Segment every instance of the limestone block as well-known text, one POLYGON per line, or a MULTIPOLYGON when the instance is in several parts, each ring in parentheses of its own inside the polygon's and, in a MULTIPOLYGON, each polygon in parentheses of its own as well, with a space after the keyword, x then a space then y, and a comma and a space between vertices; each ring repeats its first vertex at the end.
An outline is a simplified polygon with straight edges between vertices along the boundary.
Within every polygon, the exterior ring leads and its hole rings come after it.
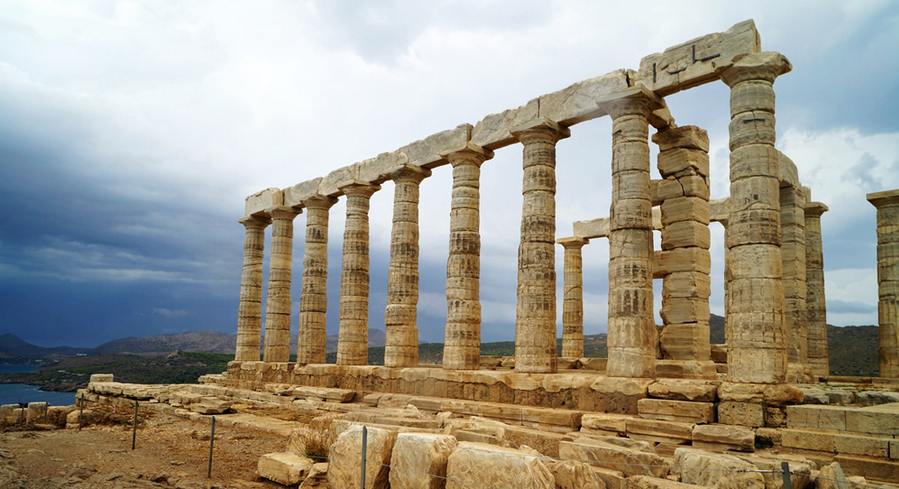
POLYGON ((337 169, 322 177, 319 187, 319 193, 325 196, 338 196, 343 195, 343 191, 339 189, 346 183, 359 179, 359 162, 354 164, 337 169))
POLYGON ((693 447, 717 450, 733 450, 747 452, 753 452, 755 447, 755 434, 752 430, 736 426, 722 425, 696 425, 693 429, 692 433, 693 447))
POLYGON ((899 435, 899 403, 893 403, 850 410, 846 411, 846 427, 848 431, 865 433, 895 435, 899 435))
POLYGON ((699 197, 678 197, 665 200, 660 206, 660 214, 661 220, 660 224, 664 227, 676 222, 685 221, 694 221, 707 225, 710 221, 710 206, 708 201, 699 197))
POLYGON ((801 187, 801 183, 799 179, 797 167, 792 160, 781 152, 779 152, 778 164, 779 166, 778 177, 781 187, 793 187, 797 188, 801 187))
POLYGON ((648 392, 650 396, 663 399, 706 402, 713 402, 717 400, 717 389, 721 382, 718 381, 677 379, 659 379, 648 385, 648 392))
POLYGON ((838 454, 833 461, 838 462, 846 474, 863 475, 867 480, 885 481, 894 482, 899 480, 899 462, 872 458, 838 454))
POLYGON ((577 221, 573 223, 574 233, 575 237, 590 239, 604 237, 609 237, 610 225, 608 217, 582 221, 577 221))
POLYGON ((283 195, 280 189, 276 188, 267 188, 245 198, 245 216, 249 216, 259 214, 264 214, 265 210, 272 207, 283 205, 283 195))
POLYGON ((690 174, 697 174, 703 176, 709 176, 709 156, 707 152, 698 149, 680 148, 672 148, 672 149, 661 151, 658 156, 658 169, 662 178, 667 178, 671 176, 678 176, 690 174))
POLYGON ((803 403, 803 391, 794 385, 786 384, 762 384, 724 382, 719 386, 718 395, 721 400, 745 402, 764 402, 770 405, 784 406, 803 403))
POLYGON ((549 470, 539 458, 519 450, 477 443, 461 442, 448 457, 446 489, 462 489, 475 485, 480 486, 507 487, 521 489, 551 489, 555 487, 553 476, 549 470))
POLYGON ((292 388, 292 395, 299 398, 314 399, 318 399, 343 403, 353 402, 357 391, 345 389, 305 386, 292 388))
POLYGON ((683 126, 675 128, 677 130, 661 130, 652 136, 651 141, 659 146, 659 151, 662 152, 678 148, 682 148, 700 150, 706 153, 709 151, 709 140, 707 131, 695 126, 683 126))
POLYGON ((754 427, 758 427, 765 426, 764 410, 762 403, 746 402, 723 401, 718 404, 718 422, 724 424, 754 427))
POLYGON ((607 367, 608 358, 580 358, 579 361, 580 366, 577 368, 584 370, 601 371, 605 371, 607 367))
POLYGON ((585 413, 581 420, 582 427, 591 429, 608 431, 623 434, 627 432, 627 421, 633 417, 619 414, 603 413, 585 413))
POLYGON ((558 447, 561 441, 572 440, 572 435, 547 431, 544 429, 539 429, 515 426, 507 426, 503 438, 504 446, 518 447, 525 445, 533 448, 537 450, 542 454, 551 457, 558 457, 559 450, 558 447))
POLYGON ((890 454, 890 443, 893 437, 885 435, 877 435, 865 436, 850 434, 838 434, 834 436, 834 449, 837 453, 841 453, 874 457, 888 458, 890 454))
POLYGON ((442 131, 431 135, 421 140, 416 141, 397 150, 399 162, 430 169, 448 163, 440 154, 452 148, 462 147, 469 141, 472 130, 472 126, 468 124, 463 124, 453 129, 442 131))
POLYGON ((114 382, 114 374, 91 374, 89 383, 114 382))
POLYGON ((820 470, 815 481, 815 485, 816 489, 849 489, 849 485, 841 467, 838 462, 833 462, 820 470))
POLYGON ((390 487, 396 489, 407 488, 411 489, 426 488, 436 489, 444 487, 447 467, 447 460, 453 450, 457 445, 457 441, 453 436, 436 434, 402 433, 397 436, 391 458, 391 469, 389 475, 390 487))
POLYGON ((666 325, 690 323, 708 323, 710 316, 708 301, 701 300, 697 300, 693 298, 667 297, 663 296, 662 307, 660 311, 660 315, 666 325))
POLYGON ((731 64, 733 58, 743 54, 758 53, 761 49, 761 42, 753 20, 748 20, 737 24, 724 32, 711 34, 668 48, 663 52, 650 55, 641 59, 636 79, 637 83, 641 83, 661 96, 666 96, 676 92, 712 81, 718 78, 717 71, 731 64))
POLYGON ((638 400, 647 397, 647 388, 653 379, 606 377, 599 377, 590 387, 595 393, 594 410, 608 413, 629 414, 636 414, 636 404, 638 400))
POLYGON ((708 423, 714 421, 714 403, 658 399, 647 399, 638 400, 638 412, 641 417, 648 419, 653 419, 694 423, 708 423))
POLYGON ((677 448, 674 453, 674 466, 679 468, 675 470, 681 477, 681 482, 703 486, 713 486, 717 488, 744 488, 761 489, 765 488, 765 482, 763 476, 756 472, 747 472, 756 470, 755 465, 734 456, 714 454, 700 450, 688 448, 677 448))
POLYGON ((589 465, 584 462, 569 460, 547 462, 547 466, 553 476, 556 489, 605 489, 606 485, 593 471, 589 465))
POLYGON ((490 114, 476 124, 471 133, 471 143, 492 150, 498 149, 519 142, 510 132, 511 128, 528 122, 540 117, 538 112, 539 100, 534 98, 526 104, 517 108, 507 110, 497 114, 490 114))
POLYGON ((539 97, 539 116, 555 121, 565 126, 571 125, 606 115, 596 104, 596 99, 628 88, 627 78, 624 70, 616 70, 611 73, 579 82, 564 89, 539 97))
POLYGON ((663 250, 668 250, 676 248, 695 246, 707 250, 710 246, 710 231, 708 225, 695 221, 681 221, 663 227, 661 233, 663 250))
POLYGON ((786 428, 782 430, 782 438, 781 442, 784 447, 830 452, 834 452, 834 437, 838 432, 831 430, 815 430, 786 428))
POLYGON ((846 431, 846 412, 851 409, 841 406, 830 406, 808 405, 804 405, 787 406, 786 410, 788 426, 796 428, 815 428, 830 429, 846 431))
POLYGON ((679 440, 688 441, 692 439, 692 435, 694 424, 683 422, 649 419, 633 418, 627 421, 627 429, 628 435, 657 436, 663 438, 657 442, 669 442, 673 440, 679 440))
POLYGON ((707 299, 711 295, 710 279, 709 275, 695 272, 676 272, 667 275, 663 283, 662 296, 666 298, 690 298, 707 299))
POLYGON ((312 467, 313 463, 312 459, 300 456, 290 453, 271 453, 260 456, 257 466, 257 475, 276 482, 283 485, 295 485, 305 479, 312 467))
POLYGON ((790 479, 791 488, 796 489, 803 489, 809 486, 812 480, 811 471, 814 464, 807 459, 788 456, 779 456, 775 458, 756 456, 739 455, 740 458, 753 464, 763 475, 767 489, 781 489, 784 487, 783 483, 782 462, 788 462, 791 474, 790 479))
POLYGON ((327 486, 327 482, 328 462, 323 462, 314 464, 306 477, 298 487, 298 489, 325 489, 327 486))
MULTIPOLYGON (((360 487, 360 480, 362 445, 362 426, 353 426, 338 436, 329 453, 330 463, 328 470, 328 482, 333 487, 360 487)), ((370 427, 367 431, 366 472, 366 485, 364 489, 381 489, 387 487, 390 458, 395 441, 394 435, 386 430, 370 427)))
POLYGON ((592 465, 620 471, 628 475, 644 475, 656 477, 665 477, 669 471, 668 465, 663 458, 656 454, 608 444, 588 444, 580 442, 564 442, 560 442, 560 458, 565 459, 586 461, 592 465))
POLYGON ((670 274, 678 272, 698 272, 702 274, 710 274, 711 262, 708 250, 699 248, 680 248, 653 253, 652 269, 653 273, 653 278, 663 278, 670 274))
POLYGON ((894 439, 889 442, 889 457, 895 460, 899 460, 899 439, 894 439))
POLYGON ((321 177, 317 177, 294 185, 283 190, 283 205, 290 207, 296 207, 303 206, 303 202, 309 199, 323 197, 323 194, 320 193, 321 177))
POLYGON ((31 423, 47 423, 47 414, 49 406, 49 402, 31 402, 27 404, 26 417, 26 422, 31 423))
POLYGON ((359 163, 359 179, 366 182, 377 183, 381 183, 390 179, 390 174, 400 168, 405 164, 405 155, 400 155, 398 151, 382 153, 375 157, 364 160, 359 163))

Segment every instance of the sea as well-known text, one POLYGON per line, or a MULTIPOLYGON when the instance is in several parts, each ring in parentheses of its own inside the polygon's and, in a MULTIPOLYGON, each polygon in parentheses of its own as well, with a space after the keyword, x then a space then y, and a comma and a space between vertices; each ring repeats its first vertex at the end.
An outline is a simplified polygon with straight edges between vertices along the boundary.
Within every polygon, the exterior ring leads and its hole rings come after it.
MULTIPOLYGON (((62 392, 47 392, 39 390, 39 386, 35 386, 24 384, 0 384, 0 405, 11 404, 35 402, 48 402, 52 406, 66 406, 75 404, 75 392, 70 392, 66 393, 62 392)), ((0 374, 27 372, 34 370, 39 367, 34 366, 20 365, 6 365, 0 364, 0 374)))

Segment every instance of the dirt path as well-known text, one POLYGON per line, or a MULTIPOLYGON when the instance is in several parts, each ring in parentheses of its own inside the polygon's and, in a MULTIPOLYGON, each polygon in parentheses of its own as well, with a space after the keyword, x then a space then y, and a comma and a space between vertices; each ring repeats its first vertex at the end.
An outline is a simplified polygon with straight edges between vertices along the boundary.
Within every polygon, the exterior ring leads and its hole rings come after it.
POLYGON ((262 430, 249 427, 256 418, 263 424, 272 422, 246 414, 227 415, 217 420, 213 455, 212 478, 206 478, 210 441, 210 422, 206 419, 194 421, 160 413, 149 411, 141 414, 135 449, 131 450, 132 430, 125 417, 113 417, 107 425, 86 427, 81 430, 25 431, 7 431, 0 434, 0 489, 32 489, 65 488, 91 489, 166 488, 192 489, 197 488, 276 488, 281 486, 257 477, 255 471, 259 456, 265 453, 284 451, 287 439, 284 430, 295 424, 277 420, 275 425, 262 430))

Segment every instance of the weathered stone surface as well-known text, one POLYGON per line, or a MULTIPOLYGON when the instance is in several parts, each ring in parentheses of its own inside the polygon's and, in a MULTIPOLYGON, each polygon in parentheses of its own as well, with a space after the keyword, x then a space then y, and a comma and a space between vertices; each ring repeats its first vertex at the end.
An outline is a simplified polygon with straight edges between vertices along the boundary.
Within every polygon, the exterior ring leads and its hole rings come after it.
POLYGON ((447 460, 453 450, 457 445, 456 439, 449 435, 409 433, 401 433, 397 437, 391 456, 391 469, 389 475, 390 487, 396 489, 416 489, 421 488, 436 489, 444 487, 447 467, 447 460))
POLYGON ((869 436, 850 434, 839 434, 834 436, 834 449, 837 453, 841 453, 874 457, 887 458, 890 454, 890 442, 894 439, 890 435, 869 435, 869 436))
POLYGON ((693 380, 677 379, 659 379, 648 385, 648 392, 650 396, 664 399, 705 402, 713 402, 717 400, 717 389, 720 382, 716 381, 693 380))
POLYGON ((619 414, 603 413, 585 413, 581 420, 582 427, 597 430, 602 430, 616 432, 622 434, 626 433, 627 421, 633 417, 619 414))
POLYGON ((762 474, 767 489, 782 489, 784 486, 783 482, 782 463, 785 461, 789 463, 790 473, 790 481, 792 489, 803 489, 809 486, 812 480, 811 475, 811 471, 813 463, 801 457, 798 461, 795 457, 788 456, 774 457, 751 456, 740 455, 740 458, 753 464, 762 474))
POLYGON ((765 415, 762 403, 723 401, 718 404, 718 421, 723 424, 757 427, 765 426, 765 415))
POLYGON ((628 88, 627 76, 624 70, 616 70, 608 74, 582 81, 556 92, 539 97, 539 116, 556 121, 566 126, 571 125, 605 115, 604 111, 597 107, 596 99, 628 88))
POLYGON ((114 374, 91 374, 89 383, 97 383, 114 382, 114 374))
POLYGON ((628 435, 640 435, 639 439, 648 439, 652 441, 659 442, 677 443, 691 440, 694 424, 690 423, 650 419, 633 418, 628 420, 627 425, 628 435))
POLYGON ((303 207, 305 201, 314 198, 325 198, 320 192, 320 185, 323 178, 319 177, 296 184, 283 190, 283 205, 291 207, 303 207))
POLYGON ((323 489, 327 488, 327 481, 328 463, 326 462, 314 464, 303 481, 298 487, 298 489, 323 489))
MULTIPOLYGON (((329 453, 330 463, 328 470, 328 481, 332 487, 360 487, 360 481, 362 446, 362 426, 353 426, 338 436, 329 453)), ((393 434, 385 430, 376 428, 367 428, 366 475, 366 489, 379 489, 387 487, 390 460, 393 447, 396 439, 393 434)))
POLYGON ((398 150, 398 162, 430 169, 448 163, 443 154, 446 150, 464 145, 468 142, 473 128, 468 124, 462 124, 453 129, 442 131, 431 135, 421 140, 416 141, 398 150))
POLYGON ((764 402, 770 405, 783 406, 802 403, 804 398, 802 390, 794 385, 786 384, 764 384, 742 383, 723 382, 718 389, 718 396, 723 401, 752 402, 764 402))
POLYGON ((648 386, 654 379, 607 377, 599 377, 590 387, 595 393, 595 409, 600 412, 623 414, 637 414, 637 401, 646 397, 648 386))
POLYGON ((739 489, 765 489, 765 482, 763 476, 755 472, 745 472, 755 470, 755 466, 750 463, 733 456, 714 454, 700 450, 687 448, 677 448, 674 453, 674 460, 675 472, 679 474, 682 482, 702 486, 712 486, 722 489, 726 488, 739 489))
POLYGON ((599 218, 595 219, 582 221, 577 221, 573 223, 574 235, 576 237, 587 239, 591 239, 603 237, 608 237, 610 225, 608 218, 599 218))
POLYGON ((714 420, 714 403, 684 401, 657 399, 647 399, 638 400, 638 413, 642 418, 683 422, 694 423, 708 423, 714 420))
POLYGON ((857 409, 846 410, 846 430, 854 432, 893 435, 899 435, 899 403, 892 403, 875 406, 871 406, 857 409))
POLYGON ((596 466, 620 471, 629 475, 646 475, 656 477, 665 477, 669 471, 669 467, 665 460, 656 454, 645 452, 630 448, 601 443, 591 444, 580 442, 560 442, 560 458, 584 461, 596 466))
POLYGON ((541 117, 538 112, 539 103, 538 99, 534 99, 522 106, 496 114, 490 114, 476 124, 471 133, 471 143, 490 150, 494 150, 518 142, 509 131, 513 127, 541 117))
POLYGON ((547 466, 554 478, 555 486, 558 489, 606 489, 606 484, 593 471, 590 465, 579 461, 564 460, 547 462, 547 466))
POLYGON ((476 485, 480 485, 526 489, 553 489, 555 486, 552 474, 539 458, 518 450, 477 443, 461 442, 448 457, 446 489, 461 489, 476 485))
POLYGON ((313 464, 312 459, 291 453, 270 453, 261 456, 257 465, 257 471, 258 475, 283 485, 296 485, 306 478, 312 468, 313 464))
POLYGON ((850 488, 839 462, 834 462, 820 469, 817 477, 815 479, 815 485, 816 489, 848 489, 850 488))
POLYGON ((691 484, 687 484, 667 479, 663 479, 652 477, 638 475, 627 478, 628 489, 685 489, 696 488, 696 486, 691 484))
POLYGON ((212 397, 203 397, 199 402, 190 404, 190 410, 197 413, 209 415, 225 413, 229 411, 233 403, 232 402, 212 397))
POLYGON ((834 452, 834 436, 839 432, 832 430, 813 430, 788 428, 781 430, 782 436, 782 445, 785 447, 828 452, 834 452))
POLYGON ((788 426, 798 428, 816 428, 840 430, 846 430, 846 412, 852 408, 841 406, 799 405, 786 407, 788 426))
POLYGON ((697 425, 693 428, 692 435, 693 447, 718 450, 733 450, 747 452, 753 452, 755 447, 755 433, 751 430, 741 427, 725 425, 697 425))
POLYGON ((257 214, 264 214, 266 209, 283 204, 283 195, 280 189, 276 188, 268 188, 247 197, 245 201, 245 216, 249 216, 257 214))
POLYGON ((834 461, 839 463, 846 474, 859 475, 864 475, 865 479, 888 482, 899 481, 899 462, 889 460, 877 459, 868 457, 852 456, 839 454, 834 457, 834 461))

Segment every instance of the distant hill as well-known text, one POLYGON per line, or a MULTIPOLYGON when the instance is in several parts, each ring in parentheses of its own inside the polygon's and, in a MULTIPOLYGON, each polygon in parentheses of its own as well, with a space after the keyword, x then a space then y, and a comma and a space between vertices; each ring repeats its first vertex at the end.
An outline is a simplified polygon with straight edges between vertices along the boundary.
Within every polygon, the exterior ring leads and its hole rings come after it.
POLYGON ((12 334, 4 334, 0 336, 0 361, 17 357, 32 358, 36 358, 48 356, 62 356, 75 355, 80 353, 84 353, 90 350, 86 348, 59 347, 47 348, 41 347, 27 343, 16 336, 12 334))

